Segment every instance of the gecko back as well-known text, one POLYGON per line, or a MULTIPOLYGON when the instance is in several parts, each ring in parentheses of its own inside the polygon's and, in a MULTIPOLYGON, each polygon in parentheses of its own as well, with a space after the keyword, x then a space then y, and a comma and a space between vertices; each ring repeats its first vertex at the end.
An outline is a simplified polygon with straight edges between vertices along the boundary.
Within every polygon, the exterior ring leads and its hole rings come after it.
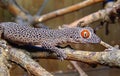
POLYGON ((10 40, 14 42, 16 42, 28 44, 40 44, 41 41, 52 40, 53 40, 57 39, 59 42, 59 43, 63 42, 67 42, 68 40, 68 42, 81 43, 98 43, 102 40, 96 35, 95 36, 93 29, 89 27, 80 28, 80 27, 71 28, 59 29, 55 30, 47 29, 34 28, 27 25, 26 27, 26 25, 22 25, 12 22, 2 22, 4 23, 0 23, 1 31, 3 33, 3 37, 6 39, 10 40))
POLYGON ((23 25, 12 22, 2 22, 4 23, 0 23, 0 25, 1 31, 3 36, 2 37, 7 40, 13 43, 16 43, 21 45, 22 43, 22 45, 26 44, 30 44, 34 45, 35 44, 39 44, 41 40, 41 36, 43 36, 42 33, 42 29, 41 29, 41 33, 38 33, 39 30, 40 32, 40 29, 36 28, 33 28, 27 25, 23 25))

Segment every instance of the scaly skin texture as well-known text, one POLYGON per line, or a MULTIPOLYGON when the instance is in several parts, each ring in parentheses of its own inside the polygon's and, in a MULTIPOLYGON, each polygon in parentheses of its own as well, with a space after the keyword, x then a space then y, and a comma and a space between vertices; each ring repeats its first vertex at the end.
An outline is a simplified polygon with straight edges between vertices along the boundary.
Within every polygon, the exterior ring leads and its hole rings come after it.
POLYGON ((66 56, 63 49, 57 48, 56 46, 60 44, 69 42, 76 43, 98 43, 102 40, 99 37, 94 34, 93 29, 89 27, 81 28, 80 27, 70 28, 56 29, 54 30, 50 29, 38 28, 34 28, 27 25, 26 27, 26 25, 22 25, 12 22, 2 22, 4 23, 0 23, 0 34, 1 38, 5 39, 13 43, 25 45, 27 44, 30 45, 39 45, 44 48, 47 49, 48 49, 56 53, 59 58, 62 59, 66 58, 66 56))

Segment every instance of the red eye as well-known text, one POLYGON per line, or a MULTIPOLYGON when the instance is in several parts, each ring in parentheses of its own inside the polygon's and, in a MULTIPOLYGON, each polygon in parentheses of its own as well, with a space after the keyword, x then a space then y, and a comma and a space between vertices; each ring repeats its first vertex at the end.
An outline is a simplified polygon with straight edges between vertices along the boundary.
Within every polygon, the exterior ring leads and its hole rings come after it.
POLYGON ((90 34, 91 33, 87 30, 82 30, 81 35, 83 38, 89 38, 90 34))

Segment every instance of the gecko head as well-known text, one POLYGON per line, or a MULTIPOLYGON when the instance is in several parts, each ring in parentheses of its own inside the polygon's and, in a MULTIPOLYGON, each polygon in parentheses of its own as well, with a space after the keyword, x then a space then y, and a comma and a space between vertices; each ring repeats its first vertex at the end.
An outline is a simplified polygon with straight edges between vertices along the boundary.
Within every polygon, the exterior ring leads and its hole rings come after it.
POLYGON ((82 43, 100 43, 101 39, 96 35, 91 27, 83 27, 85 28, 80 28, 79 31, 79 37, 77 37, 77 40, 81 42, 82 43))

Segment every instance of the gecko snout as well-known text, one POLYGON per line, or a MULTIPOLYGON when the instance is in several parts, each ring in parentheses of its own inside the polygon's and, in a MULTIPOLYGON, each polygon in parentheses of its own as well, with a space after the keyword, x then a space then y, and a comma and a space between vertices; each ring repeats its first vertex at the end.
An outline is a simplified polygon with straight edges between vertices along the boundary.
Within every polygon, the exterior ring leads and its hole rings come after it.
POLYGON ((96 35, 95 35, 89 39, 87 40, 91 43, 100 43, 101 41, 101 39, 96 35))

